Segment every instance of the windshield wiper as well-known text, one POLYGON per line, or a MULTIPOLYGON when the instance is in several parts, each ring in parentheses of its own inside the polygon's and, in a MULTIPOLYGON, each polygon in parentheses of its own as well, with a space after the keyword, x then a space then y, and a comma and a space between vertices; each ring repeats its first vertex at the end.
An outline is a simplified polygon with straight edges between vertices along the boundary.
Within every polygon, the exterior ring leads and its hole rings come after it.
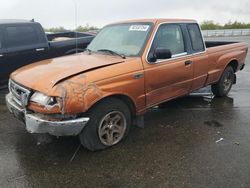
POLYGON ((108 49, 100 49, 96 51, 101 52, 107 52, 111 54, 119 56, 124 59, 126 59, 125 55, 119 53, 115 51, 108 49))

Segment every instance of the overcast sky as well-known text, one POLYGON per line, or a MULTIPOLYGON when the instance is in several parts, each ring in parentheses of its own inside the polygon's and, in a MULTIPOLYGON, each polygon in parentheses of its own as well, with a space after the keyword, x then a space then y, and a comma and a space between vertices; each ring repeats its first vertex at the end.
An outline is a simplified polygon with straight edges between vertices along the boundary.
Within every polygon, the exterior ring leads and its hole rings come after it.
POLYGON ((31 19, 33 18, 47 28, 52 27, 62 26, 69 29, 75 28, 75 2, 77 5, 77 11, 78 25, 82 25, 89 24, 101 27, 111 22, 127 19, 142 18, 190 18, 198 20, 200 22, 206 20, 214 20, 215 22, 222 23, 228 22, 229 20, 233 21, 250 22, 250 0, 229 0, 225 1, 213 0, 208 0, 204 1, 198 0, 189 0, 191 1, 183 0, 1 0, 0 13, 0 19, 31 19))

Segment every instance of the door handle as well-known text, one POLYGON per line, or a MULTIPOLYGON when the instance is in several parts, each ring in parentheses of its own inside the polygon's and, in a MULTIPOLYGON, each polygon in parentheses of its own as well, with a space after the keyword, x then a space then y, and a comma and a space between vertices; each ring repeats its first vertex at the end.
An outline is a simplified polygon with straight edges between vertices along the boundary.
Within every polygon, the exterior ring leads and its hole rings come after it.
POLYGON ((40 48, 36 49, 37 52, 44 51, 46 49, 44 48, 40 48))
POLYGON ((145 75, 142 73, 136 73, 138 74, 134 74, 134 78, 137 79, 139 79, 143 77, 145 75))
POLYGON ((189 60, 187 61, 185 61, 185 66, 191 65, 193 62, 189 60))
POLYGON ((5 55, 0 54, 0 57, 3 57, 5 55))

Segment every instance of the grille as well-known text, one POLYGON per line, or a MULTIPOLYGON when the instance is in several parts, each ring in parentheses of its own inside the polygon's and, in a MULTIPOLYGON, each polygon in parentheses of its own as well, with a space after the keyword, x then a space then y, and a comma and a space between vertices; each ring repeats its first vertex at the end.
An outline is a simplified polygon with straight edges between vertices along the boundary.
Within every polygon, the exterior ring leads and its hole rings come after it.
POLYGON ((29 104, 28 103, 29 97, 31 92, 27 89, 23 87, 11 80, 9 80, 9 90, 12 95, 13 95, 13 99, 19 106, 24 108, 25 107, 29 104))

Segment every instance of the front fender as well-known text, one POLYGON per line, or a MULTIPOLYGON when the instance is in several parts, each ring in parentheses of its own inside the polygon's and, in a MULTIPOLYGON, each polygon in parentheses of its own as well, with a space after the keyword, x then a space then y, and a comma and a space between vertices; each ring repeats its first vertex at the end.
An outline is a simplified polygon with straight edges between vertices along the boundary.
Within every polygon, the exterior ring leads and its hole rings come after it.
POLYGON ((137 111, 145 107, 145 98, 142 81, 138 80, 133 80, 123 79, 123 81, 115 82, 110 81, 109 83, 101 83, 87 82, 83 82, 83 80, 75 79, 67 80, 61 83, 56 86, 55 91, 60 97, 62 99, 61 104, 61 113, 66 114, 77 114, 82 113, 87 111, 94 105, 98 102, 105 98, 115 96, 122 96, 130 100, 134 106, 137 111))

